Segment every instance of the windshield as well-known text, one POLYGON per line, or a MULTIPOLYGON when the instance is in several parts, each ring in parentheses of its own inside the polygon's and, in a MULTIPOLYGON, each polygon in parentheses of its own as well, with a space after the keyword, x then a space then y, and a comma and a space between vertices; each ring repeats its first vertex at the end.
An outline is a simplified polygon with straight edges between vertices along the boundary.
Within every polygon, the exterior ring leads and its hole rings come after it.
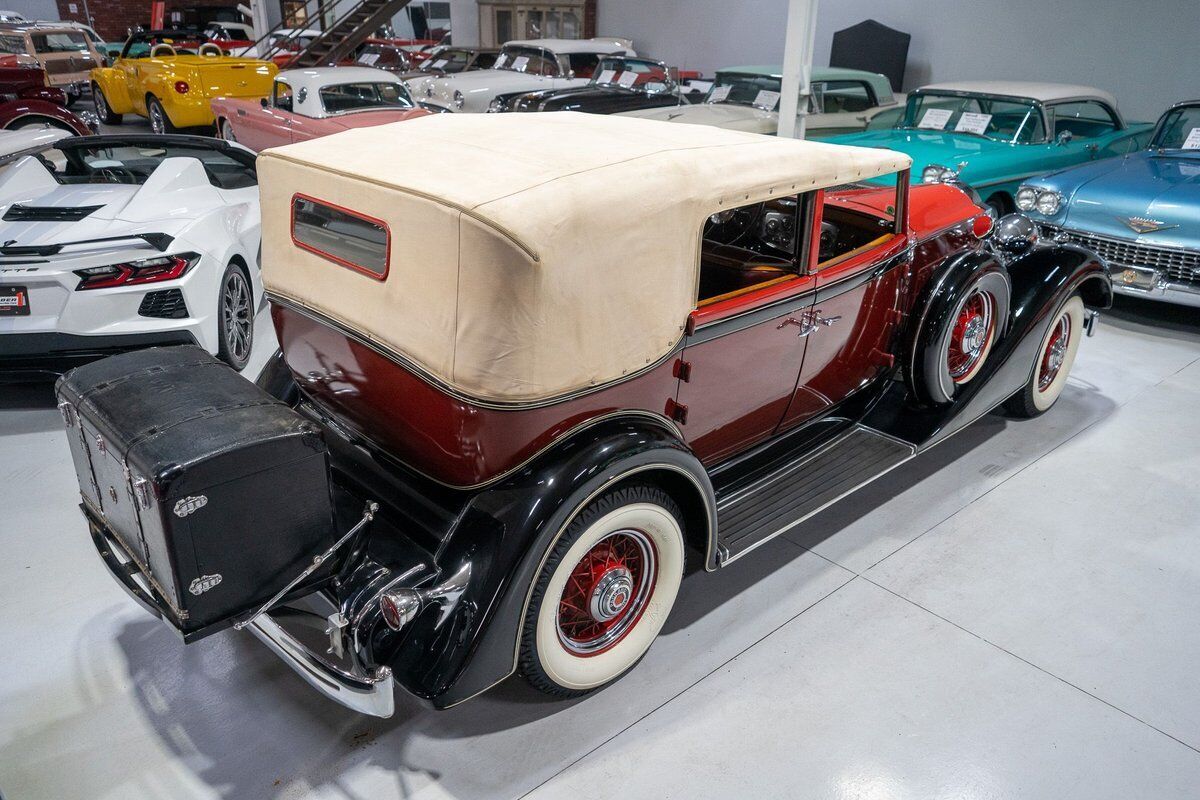
POLYGON ((452 49, 443 49, 432 56, 420 65, 420 71, 441 72, 449 74, 463 72, 470 62, 471 54, 470 50, 452 49))
POLYGON ((57 182, 64 185, 91 184, 113 184, 142 185, 165 159, 175 157, 190 157, 201 161, 212 185, 227 189, 245 188, 256 185, 256 174, 251 155, 243 162, 220 150, 201 146, 142 142, 125 144, 59 144, 57 148, 36 156, 49 170, 57 182))
POLYGON ((493 69, 498 69, 552 77, 558 77, 560 73, 559 65, 553 53, 544 49, 525 47, 505 47, 493 65, 493 69))
POLYGON ((1179 108, 1168 112, 1151 147, 1161 149, 1200 150, 1200 105, 1179 108))
POLYGON ((780 96, 781 79, 773 76, 729 73, 717 73, 716 79, 705 99, 705 103, 717 103, 750 106, 769 111, 776 109, 780 96))
POLYGON ((993 97, 986 95, 963 95, 920 92, 909 97, 905 113, 896 127, 901 129, 942 131, 979 136, 1007 143, 1027 143, 1043 141, 1045 137, 1042 115, 1039 106, 1032 100, 993 97))
POLYGON ((45 53, 75 52, 88 49, 88 41, 83 31, 56 31, 47 33, 31 34, 30 38, 36 53, 45 53))
POLYGON ((359 82, 320 87, 319 94, 322 106, 326 113, 337 114, 360 110, 381 108, 390 109, 400 108, 405 109, 415 107, 402 84, 389 82, 359 82))
POLYGON ((602 58, 599 63, 591 82, 593 86, 622 88, 647 94, 660 94, 675 88, 664 64, 650 60, 625 58, 602 58))

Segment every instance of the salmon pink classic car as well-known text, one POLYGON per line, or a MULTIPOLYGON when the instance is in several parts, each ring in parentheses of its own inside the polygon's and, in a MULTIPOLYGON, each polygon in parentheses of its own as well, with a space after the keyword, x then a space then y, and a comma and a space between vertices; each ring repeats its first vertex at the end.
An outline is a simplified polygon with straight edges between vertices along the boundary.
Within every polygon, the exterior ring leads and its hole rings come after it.
POLYGON ((1093 312, 1111 302, 1111 286, 1100 260, 1081 247, 1040 242, 1024 216, 993 222, 976 199, 948 184, 909 186, 910 159, 902 154, 615 116, 563 112, 552 114, 442 114, 406 123, 400 149, 391 127, 373 127, 269 150, 258 157, 263 217, 262 273, 281 350, 254 388, 195 348, 146 351, 79 368, 58 387, 92 535, 109 569, 131 594, 190 641, 231 626, 252 631, 318 691, 365 714, 391 715, 394 683, 442 708, 468 700, 516 672, 548 694, 564 697, 595 691, 633 669, 663 628, 688 570, 719 570, 1001 405, 1015 418, 1041 415, 1058 400, 1093 312))
POLYGON ((324 136, 353 128, 374 126, 417 118, 432 113, 417 106, 399 77, 384 70, 359 67, 331 67, 283 71, 276 76, 269 97, 256 99, 220 98, 210 101, 220 137, 232 142, 237 142, 255 151, 324 136))

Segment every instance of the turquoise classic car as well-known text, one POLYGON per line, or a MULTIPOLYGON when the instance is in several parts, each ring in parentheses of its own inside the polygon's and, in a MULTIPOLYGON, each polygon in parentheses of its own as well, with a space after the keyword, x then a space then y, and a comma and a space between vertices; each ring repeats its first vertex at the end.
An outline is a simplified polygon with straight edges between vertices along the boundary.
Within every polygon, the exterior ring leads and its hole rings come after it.
POLYGON ((1155 128, 1151 123, 1125 123, 1111 94, 1090 87, 1043 83, 985 81, 930 84, 909 95, 904 113, 893 128, 836 136, 827 142, 892 149, 908 154, 913 159, 912 180, 928 183, 957 182, 970 186, 998 217, 1016 210, 1016 192, 1025 178, 1087 162, 1126 154, 1145 148, 1155 128))
POLYGON ((1200 100, 1173 105, 1160 120, 1148 148, 1122 158, 1088 164, 1032 179, 1016 193, 1017 206, 1039 225, 1044 238, 1081 245, 1101 255, 1110 270, 1114 291, 1128 295, 1200 307, 1200 100))

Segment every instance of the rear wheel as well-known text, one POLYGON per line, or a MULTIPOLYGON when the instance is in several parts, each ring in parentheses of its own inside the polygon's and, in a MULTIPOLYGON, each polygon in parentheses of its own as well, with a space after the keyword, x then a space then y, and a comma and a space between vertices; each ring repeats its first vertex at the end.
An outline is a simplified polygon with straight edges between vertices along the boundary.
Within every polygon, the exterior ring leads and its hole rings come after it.
POLYGON ((1085 307, 1079 295, 1073 295, 1059 307, 1041 343, 1031 379, 1023 389, 1006 401, 1005 408, 1011 415, 1022 418, 1030 418, 1038 416, 1050 409, 1062 394, 1070 371, 1073 365, 1084 330, 1085 307))
POLYGON ((94 107, 97 115, 101 121, 106 124, 115 125, 120 124, 122 120, 122 115, 113 113, 103 93, 98 84, 92 83, 92 94, 94 107))
POLYGON ((684 570, 684 538, 679 508, 666 492, 652 486, 638 485, 612 490, 585 508, 554 546, 536 582, 524 622, 520 654, 520 670, 527 681, 540 690, 556 696, 579 696, 599 688, 621 677, 642 658, 661 629, 675 601, 684 570))
POLYGON ((252 293, 248 277, 240 265, 232 262, 226 269, 222 279, 218 310, 219 358, 241 372, 249 361, 253 343, 254 315, 252 293))
POLYGON ((237 139, 229 119, 221 118, 218 123, 218 137, 230 143, 236 143, 237 139))
POLYGON ((147 101, 147 111, 152 131, 157 134, 167 134, 175 131, 175 127, 171 122, 159 100, 152 96, 148 96, 147 101))

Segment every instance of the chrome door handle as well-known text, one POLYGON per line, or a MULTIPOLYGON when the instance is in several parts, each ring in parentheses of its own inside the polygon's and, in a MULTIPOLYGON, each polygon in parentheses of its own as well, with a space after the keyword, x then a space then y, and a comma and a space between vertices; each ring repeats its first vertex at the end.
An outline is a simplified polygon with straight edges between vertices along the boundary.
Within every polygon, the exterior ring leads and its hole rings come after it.
POLYGON ((777 325, 777 329, 782 329, 788 325, 794 325, 801 328, 797 335, 800 337, 805 337, 812 333, 818 327, 812 320, 811 313, 806 312, 802 315, 803 321, 798 320, 792 316, 777 325))
POLYGON ((824 317, 816 316, 820 313, 819 310, 813 313, 813 317, 812 321, 815 327, 817 325, 822 325, 827 327, 831 326, 842 318, 840 315, 828 317, 824 317))

